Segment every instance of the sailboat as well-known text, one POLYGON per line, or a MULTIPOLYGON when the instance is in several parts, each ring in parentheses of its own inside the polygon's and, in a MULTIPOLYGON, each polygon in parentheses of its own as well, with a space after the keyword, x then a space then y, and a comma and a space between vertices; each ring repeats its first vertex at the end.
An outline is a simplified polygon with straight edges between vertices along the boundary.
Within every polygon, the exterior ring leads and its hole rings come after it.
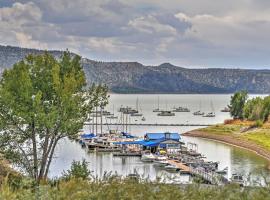
POLYGON ((193 115, 200 115, 198 116, 204 115, 204 112, 201 111, 201 102, 200 100, 199 109, 199 110, 194 112, 193 115))
POLYGON ((138 112, 131 113, 131 115, 129 116, 134 117, 139 117, 143 115, 142 113, 139 113, 139 102, 137 97, 136 104, 136 111, 138 112))
POLYGON ((213 110, 205 115, 202 116, 204 117, 215 117, 215 114, 213 104, 211 100, 211 110, 213 110))
POLYGON ((114 104, 113 107, 113 114, 109 116, 108 116, 105 118, 112 119, 118 119, 118 116, 115 116, 114 113, 114 104))
POLYGON ((173 111, 167 110, 167 101, 166 103, 166 110, 162 111, 164 110, 160 111, 161 112, 156 115, 160 116, 175 116, 175 113, 171 112, 173 111))
POLYGON ((153 112, 161 112, 163 110, 160 110, 159 105, 159 95, 158 98, 158 107, 153 110, 153 112))

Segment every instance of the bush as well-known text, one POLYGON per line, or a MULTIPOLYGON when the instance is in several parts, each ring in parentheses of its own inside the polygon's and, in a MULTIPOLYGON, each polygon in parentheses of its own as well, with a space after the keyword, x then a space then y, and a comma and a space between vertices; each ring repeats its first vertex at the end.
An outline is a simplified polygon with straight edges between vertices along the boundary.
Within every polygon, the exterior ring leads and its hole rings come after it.
POLYGON ((84 159, 81 161, 73 161, 71 165, 71 168, 65 172, 64 170, 63 174, 63 178, 68 180, 72 178, 78 179, 80 178, 84 180, 88 179, 90 177, 91 173, 91 172, 88 168, 88 162, 84 159))
POLYGON ((263 122, 260 120, 256 120, 255 126, 258 127, 262 127, 263 126, 263 122))

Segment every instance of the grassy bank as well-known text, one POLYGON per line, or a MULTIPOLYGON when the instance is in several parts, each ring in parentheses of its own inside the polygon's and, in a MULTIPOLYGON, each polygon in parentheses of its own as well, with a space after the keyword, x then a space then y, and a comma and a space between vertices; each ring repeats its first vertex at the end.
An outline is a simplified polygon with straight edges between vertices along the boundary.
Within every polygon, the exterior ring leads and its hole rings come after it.
POLYGON ((230 185, 223 187, 212 187, 196 185, 182 186, 176 185, 171 185, 159 183, 143 182, 128 179, 124 180, 93 181, 89 181, 78 179, 73 179, 66 181, 61 181, 56 184, 44 184, 40 186, 38 191, 30 187, 23 187, 19 189, 13 190, 7 185, 3 185, 0 189, 0 199, 7 200, 16 199, 21 200, 28 199, 26 200, 36 199, 47 200, 54 199, 61 200, 78 199, 82 200, 91 199, 101 199, 108 200, 106 199, 117 200, 121 199, 132 200, 147 200, 160 199, 164 200, 183 199, 196 200, 209 199, 213 200, 234 199, 234 200, 243 199, 247 200, 250 199, 270 199, 270 192, 269 187, 259 188, 241 188, 236 185, 230 185))
POLYGON ((269 160, 270 160, 270 124, 268 123, 263 124, 260 128, 255 126, 255 122, 247 121, 233 121, 226 124, 219 124, 205 128, 197 129, 186 133, 183 135, 212 139, 227 143, 241 147, 249 149, 255 152, 269 160))
POLYGON ((9 184, 16 185, 20 182, 22 177, 19 173, 12 169, 6 159, 3 158, 0 153, 0 186, 4 181, 8 181, 9 184), (8 176, 8 180, 7 178, 8 176))

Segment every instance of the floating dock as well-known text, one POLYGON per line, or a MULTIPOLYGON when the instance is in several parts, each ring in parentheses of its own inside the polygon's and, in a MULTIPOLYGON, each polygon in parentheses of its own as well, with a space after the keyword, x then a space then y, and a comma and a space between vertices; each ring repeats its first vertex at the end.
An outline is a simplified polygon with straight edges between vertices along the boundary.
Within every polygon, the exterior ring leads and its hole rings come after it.
POLYGON ((112 154, 114 155, 112 156, 124 156, 122 157, 128 156, 132 156, 141 157, 141 153, 139 153, 133 152, 135 153, 131 152, 117 152, 112 154))

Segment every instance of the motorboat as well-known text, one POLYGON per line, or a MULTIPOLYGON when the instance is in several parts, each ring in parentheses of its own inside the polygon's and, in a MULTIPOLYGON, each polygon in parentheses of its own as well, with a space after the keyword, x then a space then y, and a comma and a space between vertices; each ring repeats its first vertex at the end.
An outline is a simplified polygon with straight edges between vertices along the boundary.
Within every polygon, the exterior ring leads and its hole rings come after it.
POLYGON ((212 101, 211 102, 210 106, 211 104, 211 112, 210 112, 206 114, 202 116, 204 117, 215 117, 214 107, 212 101))
POLYGON ((141 161, 146 162, 152 162, 156 159, 155 155, 149 152, 144 152, 146 153, 142 154, 141 159, 141 161))
POLYGON ((194 111, 193 115, 201 116, 205 114, 205 113, 199 110, 195 112, 194 111))
POLYGON ((175 113, 174 113, 170 111, 161 111, 161 113, 156 114, 159 116, 175 116, 175 113))
POLYGON ((230 112, 230 108, 226 107, 222 109, 221 112, 230 112))
POLYGON ((168 161, 166 156, 158 156, 153 160, 154 164, 154 165, 159 166, 164 166, 168 165, 168 161))
POLYGON ((164 168, 166 171, 171 172, 178 172, 179 171, 179 167, 178 169, 175 165, 168 164, 170 165, 166 165, 164 168))
POLYGON ((174 112, 190 112, 190 109, 186 108, 187 107, 183 107, 179 106, 181 107, 175 108, 171 111, 174 112))
POLYGON ((215 117, 215 113, 213 112, 209 112, 211 113, 208 113, 202 116, 205 117, 215 117))

